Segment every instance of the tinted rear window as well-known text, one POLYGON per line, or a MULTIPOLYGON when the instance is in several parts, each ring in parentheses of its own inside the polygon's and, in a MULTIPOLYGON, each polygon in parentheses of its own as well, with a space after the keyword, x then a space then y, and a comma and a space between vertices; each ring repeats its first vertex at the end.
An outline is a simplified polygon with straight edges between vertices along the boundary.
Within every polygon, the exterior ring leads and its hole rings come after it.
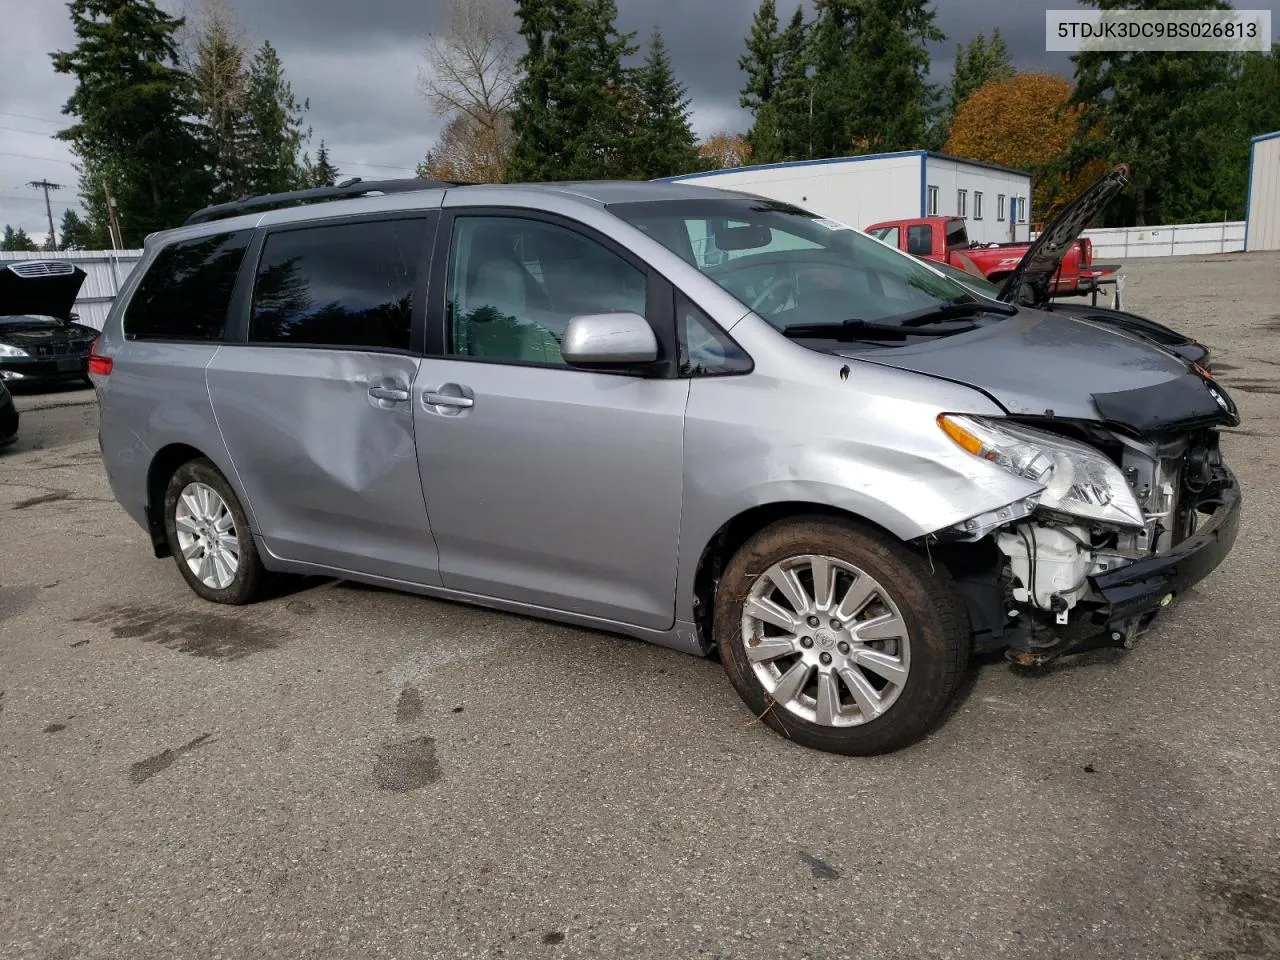
POLYGON ((273 233, 266 240, 257 273, 249 339, 254 342, 408 350, 417 270, 425 253, 425 219, 407 219, 322 226, 273 233))
POLYGON ((253 234, 251 229, 175 242, 161 251, 141 281, 127 308, 123 322, 126 336, 131 339, 184 340, 209 341, 221 339, 226 323, 228 308, 238 272, 253 234))

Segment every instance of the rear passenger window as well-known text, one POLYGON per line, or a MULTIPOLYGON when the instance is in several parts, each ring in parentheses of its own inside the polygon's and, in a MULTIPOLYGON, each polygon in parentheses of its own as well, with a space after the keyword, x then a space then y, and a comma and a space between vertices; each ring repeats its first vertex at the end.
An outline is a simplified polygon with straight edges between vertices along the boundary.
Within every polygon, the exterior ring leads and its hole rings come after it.
POLYGON ((252 229, 179 241, 163 249, 139 284, 126 310, 123 322, 126 338, 142 340, 215 341, 222 339, 231 296, 244 255, 253 235, 252 229))
POLYGON ((250 342, 399 350, 409 350, 416 275, 425 253, 425 219, 400 219, 313 227, 272 233, 266 239, 257 272, 249 334, 250 342))
POLYGON ((907 236, 907 253, 918 256, 927 256, 931 254, 933 249, 932 228, 929 224, 909 225, 907 236))

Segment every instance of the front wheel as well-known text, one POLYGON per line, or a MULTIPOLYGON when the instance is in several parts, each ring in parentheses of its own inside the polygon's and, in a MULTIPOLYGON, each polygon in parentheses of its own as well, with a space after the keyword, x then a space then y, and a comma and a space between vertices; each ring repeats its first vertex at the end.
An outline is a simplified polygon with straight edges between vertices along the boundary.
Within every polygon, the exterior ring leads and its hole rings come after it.
POLYGON ((235 493, 218 469, 208 459, 197 459, 181 465, 168 483, 164 503, 164 517, 168 541, 180 571, 193 591, 208 601, 235 605, 249 603, 258 596, 266 578, 247 519, 235 493))
POLYGON ((946 572, 886 535, 846 520, 815 517, 776 522, 753 536, 728 563, 716 594, 715 637, 728 677, 753 713, 775 730, 806 746, 842 754, 873 755, 903 748, 924 736, 950 699, 966 665, 971 646, 967 618, 946 572))

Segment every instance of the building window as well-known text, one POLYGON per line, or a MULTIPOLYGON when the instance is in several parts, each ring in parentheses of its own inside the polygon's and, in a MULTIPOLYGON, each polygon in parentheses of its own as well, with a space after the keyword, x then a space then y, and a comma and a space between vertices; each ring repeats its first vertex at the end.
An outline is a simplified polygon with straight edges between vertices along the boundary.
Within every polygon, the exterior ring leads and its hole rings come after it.
POLYGON ((983 212, 982 207, 983 193, 980 191, 974 191, 974 219, 979 220, 983 219, 983 212))
POLYGON ((1002 194, 999 194, 997 200, 997 220, 1003 222, 1005 219, 1005 206, 1006 196, 1002 194))
POLYGON ((964 189, 957 190, 957 215, 962 218, 967 217, 967 200, 968 192, 964 189))
POLYGON ((1022 223, 1026 223, 1026 212, 1025 197, 1019 196, 1017 199, 1017 204, 1018 222, 1022 223))
POLYGON ((937 186, 930 185, 927 189, 927 216, 938 216, 938 194, 939 190, 937 186))

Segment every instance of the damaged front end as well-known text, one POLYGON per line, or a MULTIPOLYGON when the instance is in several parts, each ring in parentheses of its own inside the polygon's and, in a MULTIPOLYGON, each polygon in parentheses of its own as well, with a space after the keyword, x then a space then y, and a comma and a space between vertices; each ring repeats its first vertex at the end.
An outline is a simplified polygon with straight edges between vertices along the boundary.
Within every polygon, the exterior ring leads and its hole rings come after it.
MULTIPOLYGON (((948 564, 968 606, 976 649, 1004 649, 1010 661, 1036 667, 1063 655, 1106 646, 1130 646, 1161 609, 1216 568, 1232 549, 1239 527, 1242 497, 1235 477, 1221 459, 1218 424, 1239 422, 1233 403, 1219 387, 1205 381, 1218 409, 1214 417, 1205 416, 1202 405, 1178 418, 1158 414, 1141 411, 1131 408, 1125 424, 1033 418, 1005 419, 942 415, 938 425, 965 451, 1042 485, 1040 493, 936 533, 931 539, 948 564)), ((1106 397, 1098 397, 1099 409, 1108 406, 1106 397)))

